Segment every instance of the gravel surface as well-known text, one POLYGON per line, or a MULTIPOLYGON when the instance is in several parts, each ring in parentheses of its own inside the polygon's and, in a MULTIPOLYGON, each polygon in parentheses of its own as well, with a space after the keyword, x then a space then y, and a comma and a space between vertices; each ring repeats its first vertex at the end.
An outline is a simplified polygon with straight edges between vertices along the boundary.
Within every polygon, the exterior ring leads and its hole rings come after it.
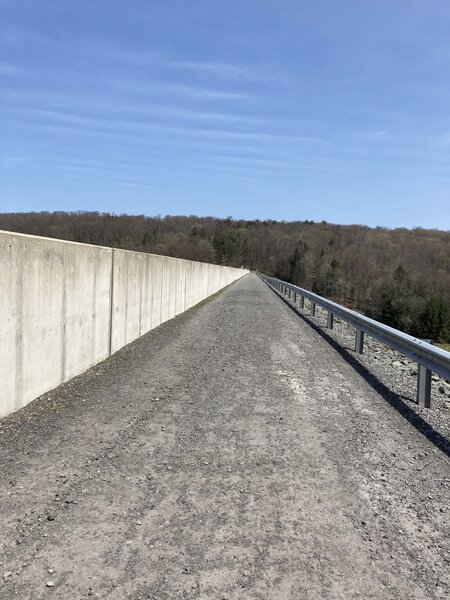
POLYGON ((327 312, 317 305, 315 317, 311 316, 309 303, 306 299, 304 309, 300 309, 299 304, 284 296, 280 296, 294 311, 310 325, 349 362, 376 388, 423 433, 450 455, 450 381, 432 373, 431 404, 432 410, 419 407, 416 399, 417 377, 417 364, 372 337, 365 335, 364 351, 362 355, 354 352, 355 344, 355 329, 339 318, 334 318, 334 326, 332 330, 326 328, 327 312))
POLYGON ((448 503, 450 483, 450 463, 436 422, 420 427, 436 410, 411 414, 412 408, 388 387, 397 384, 395 369, 384 388, 377 384, 366 363, 359 366, 352 351, 344 351, 296 314, 255 275, 248 275, 212 299, 149 333, 108 360, 0 422, 0 599, 34 600, 45 598, 163 599, 437 599, 449 597, 448 503))

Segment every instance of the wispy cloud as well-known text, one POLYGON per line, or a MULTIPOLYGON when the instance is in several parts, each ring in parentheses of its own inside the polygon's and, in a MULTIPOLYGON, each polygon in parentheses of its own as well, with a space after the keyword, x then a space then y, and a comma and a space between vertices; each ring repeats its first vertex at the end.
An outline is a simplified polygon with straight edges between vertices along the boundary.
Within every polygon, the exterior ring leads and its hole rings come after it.
POLYGON ((184 72, 190 76, 194 73, 212 78, 237 82, 261 82, 286 79, 286 74, 282 74, 279 69, 275 69, 257 64, 228 62, 219 60, 215 61, 211 60, 206 61, 174 57, 156 50, 150 50, 144 51, 111 45, 110 43, 104 42, 80 41, 78 44, 81 52, 100 61, 109 60, 116 65, 123 63, 139 69, 152 67, 159 70, 163 69, 184 72))
POLYGON ((435 145, 441 148, 446 149, 450 149, 450 131, 445 131, 434 137, 434 139, 435 145))
POLYGON ((32 30, 21 27, 19 27, 4 23, 5 24, 0 24, 0 44, 8 46, 23 46, 33 44, 39 44, 37 45, 47 44, 52 42, 52 38, 32 30))
POLYGON ((237 64, 217 61, 213 62, 181 60, 173 60, 165 59, 165 65, 172 68, 192 72, 202 73, 223 79, 254 82, 255 81, 269 81, 282 78, 280 73, 264 69, 257 65, 243 64, 237 64))
POLYGON ((193 131, 217 127, 218 124, 235 127, 260 127, 269 125, 263 119, 247 115, 228 113, 221 113, 180 108, 176 106, 136 104, 129 106, 125 111, 120 103, 104 103, 95 100, 82 102, 68 100, 52 103, 47 109, 43 107, 48 103, 42 102, 40 108, 34 108, 35 104, 18 106, 17 99, 12 106, 4 106, 4 112, 9 112, 12 116, 57 121, 67 124, 71 124, 114 128, 123 124, 142 127, 147 125, 168 126, 172 129, 178 129, 180 123, 198 123, 198 125, 187 127, 193 131), (96 107, 92 111, 92 106, 96 107))
POLYGON ((3 77, 16 77, 21 75, 23 71, 22 70, 19 66, 12 64, 4 63, 0 63, 0 76, 3 77))
POLYGON ((265 142, 283 144, 308 143, 325 143, 325 139, 317 136, 274 133, 258 130, 252 131, 225 129, 212 126, 212 127, 164 124, 156 120, 137 120, 129 117, 123 118, 106 119, 95 116, 75 114, 62 111, 43 109, 25 109, 23 113, 25 118, 23 122, 33 126, 46 125, 39 120, 40 118, 62 124, 67 128, 74 127, 79 133, 83 128, 87 131, 93 132, 124 133, 134 132, 144 136, 151 132, 157 132, 179 136, 202 137, 240 142, 249 142, 258 143, 265 142))
POLYGON ((114 78, 110 78, 105 81, 110 85, 112 89, 123 91, 130 93, 154 95, 155 94, 163 95, 162 94, 205 100, 242 101, 247 101, 251 98, 248 94, 211 88, 202 86, 167 83, 156 81, 152 81, 140 83, 132 80, 114 78))

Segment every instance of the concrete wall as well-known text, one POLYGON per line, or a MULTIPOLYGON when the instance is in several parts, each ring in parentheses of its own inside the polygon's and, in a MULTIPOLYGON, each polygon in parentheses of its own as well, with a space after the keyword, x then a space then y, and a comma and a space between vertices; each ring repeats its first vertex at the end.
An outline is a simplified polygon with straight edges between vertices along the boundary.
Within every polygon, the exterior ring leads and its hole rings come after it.
POLYGON ((40 395, 84 371, 140 336, 191 307, 244 275, 249 271, 155 255, 107 248, 0 231, 0 418, 21 408, 40 395))

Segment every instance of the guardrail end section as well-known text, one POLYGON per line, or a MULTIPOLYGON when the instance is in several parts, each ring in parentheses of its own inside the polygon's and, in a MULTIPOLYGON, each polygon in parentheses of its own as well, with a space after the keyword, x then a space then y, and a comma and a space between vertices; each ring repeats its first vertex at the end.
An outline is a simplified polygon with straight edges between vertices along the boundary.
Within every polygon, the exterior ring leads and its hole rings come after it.
POLYGON ((417 402, 419 406, 427 408, 431 408, 431 385, 432 375, 431 371, 424 366, 420 364, 418 365, 417 380, 417 402))

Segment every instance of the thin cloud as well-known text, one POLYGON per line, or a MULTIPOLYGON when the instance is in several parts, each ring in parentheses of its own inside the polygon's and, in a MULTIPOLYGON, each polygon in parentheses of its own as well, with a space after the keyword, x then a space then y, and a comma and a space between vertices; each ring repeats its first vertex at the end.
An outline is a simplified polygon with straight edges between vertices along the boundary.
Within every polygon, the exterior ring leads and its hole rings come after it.
POLYGON ((0 63, 0 76, 5 77, 15 77, 20 76, 23 72, 21 68, 16 65, 4 63, 0 63))
MULTIPOLYGON (((173 134, 179 136, 194 136, 239 141, 260 143, 265 141, 273 143, 322 143, 327 140, 312 136, 274 134, 266 131, 242 131, 209 127, 175 126, 158 122, 140 121, 133 119, 116 119, 112 120, 100 119, 96 117, 43 109, 26 109, 24 113, 32 116, 43 117, 58 122, 63 123, 65 127, 75 126, 79 132, 81 126, 92 132, 106 132, 110 133, 135 130, 143 135, 147 132, 159 131, 168 134, 173 134)), ((40 125, 34 121, 33 125, 40 125)))
MULTIPOLYGON (((68 103, 59 103, 49 108, 34 108, 30 106, 18 106, 10 107, 10 111, 16 114, 32 115, 67 122, 96 125, 128 123, 141 125, 152 124, 154 119, 158 119, 157 125, 164 125, 160 119, 187 121, 196 121, 209 124, 220 123, 248 126, 261 125, 266 121, 251 116, 184 109, 173 106, 155 105, 148 106, 144 105, 131 106, 126 109, 126 119, 121 104, 101 104, 95 103, 96 113, 102 112, 102 118, 98 118, 96 114, 81 114, 83 110, 90 108, 89 104, 68 103)), ((199 129, 193 126, 194 130, 199 129)))
POLYGON ((163 69, 168 70, 184 71, 188 73, 194 73, 224 80, 248 82, 281 80, 286 78, 280 72, 255 64, 226 62, 222 61, 208 61, 181 59, 169 56, 158 51, 141 51, 122 48, 104 42, 80 41, 79 45, 82 52, 101 60, 110 60, 116 65, 121 62, 136 68, 153 67, 159 70, 163 69))
POLYGON ((202 73, 224 79, 253 82, 256 81, 269 81, 280 78, 280 75, 267 71, 255 65, 226 63, 227 62, 209 62, 199 61, 177 60, 166 60, 166 66, 181 70, 193 72, 202 73))
POLYGON ((450 131, 447 131, 442 133, 435 137, 435 142, 438 147, 446 149, 450 149, 450 131))
POLYGON ((30 44, 39 45, 48 44, 52 42, 52 39, 48 36, 40 34, 35 31, 10 25, 11 24, 0 25, 0 44, 7 46, 29 46, 30 44))
POLYGON ((163 94, 174 95, 180 97, 188 97, 203 100, 243 101, 247 101, 251 98, 246 94, 190 85, 162 83, 160 82, 138 83, 129 80, 109 78, 107 81, 112 88, 130 93, 151 94, 163 94))

